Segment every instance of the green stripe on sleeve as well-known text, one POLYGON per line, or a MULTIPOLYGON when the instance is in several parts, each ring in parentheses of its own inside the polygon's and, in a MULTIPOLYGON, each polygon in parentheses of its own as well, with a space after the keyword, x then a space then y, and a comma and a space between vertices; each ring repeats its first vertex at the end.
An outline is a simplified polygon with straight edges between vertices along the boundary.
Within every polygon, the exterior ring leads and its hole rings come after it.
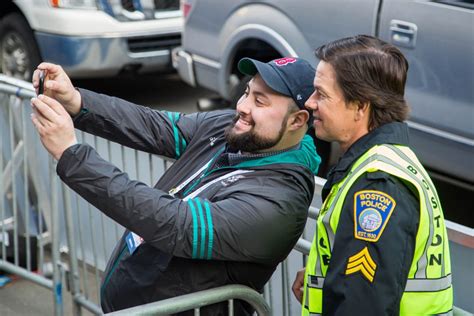
POLYGON ((199 258, 204 259, 205 251, 205 235, 206 230, 204 218, 201 201, 197 198, 195 200, 198 207, 199 216, 201 228, 201 234, 200 253, 199 258))
POLYGON ((211 213, 210 206, 207 200, 205 200, 204 203, 205 208, 206 212, 206 216, 208 225, 208 236, 209 234, 208 249, 207 258, 209 261, 212 257, 213 241, 213 223, 211 213))
POLYGON ((196 212, 194 204, 191 198, 188 202, 189 205, 191 210, 193 222, 193 236, 192 247, 192 257, 193 259, 197 258, 197 253, 198 233, 198 228, 196 212))
POLYGON ((173 112, 167 112, 168 117, 171 123, 173 128, 173 132, 175 143, 175 157, 177 160, 180 156, 179 139, 179 135, 178 130, 176 124, 176 122, 179 117, 179 113, 173 112))
POLYGON ((179 141, 181 137, 180 136, 179 129, 178 131, 177 125, 176 125, 179 119, 179 113, 175 112, 174 113, 174 117, 173 126, 175 142, 176 152, 176 159, 178 159, 181 155, 180 141, 179 141))
POLYGON ((180 133, 179 135, 181 139, 181 152, 182 154, 185 150, 187 146, 187 144, 185 139, 180 133))

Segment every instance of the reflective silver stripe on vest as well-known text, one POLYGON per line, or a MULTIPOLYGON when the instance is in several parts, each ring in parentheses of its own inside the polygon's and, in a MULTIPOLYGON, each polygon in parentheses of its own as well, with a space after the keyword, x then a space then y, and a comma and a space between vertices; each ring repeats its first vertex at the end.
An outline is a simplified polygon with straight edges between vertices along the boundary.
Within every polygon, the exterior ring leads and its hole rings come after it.
POLYGON ((312 287, 310 288, 315 288, 322 289, 323 287, 325 278, 323 277, 321 277, 309 275, 309 279, 308 286, 312 287))
MULTIPOLYGON (((335 237, 330 226, 329 220, 334 210, 336 205, 335 201, 339 198, 353 174, 358 173, 361 168, 374 161, 380 161, 388 164, 395 168, 396 168, 419 184, 423 189, 424 185, 417 175, 407 172, 403 166, 386 156, 378 154, 374 154, 370 156, 355 169, 346 176, 345 183, 341 186, 328 211, 323 218, 323 223, 330 242, 330 248, 332 251, 333 242, 335 237)), ((422 278, 426 277, 427 257, 427 251, 433 240, 434 233, 433 220, 433 211, 429 196, 429 192, 426 189, 422 191, 425 196, 423 200, 429 216, 429 234, 428 239, 425 245, 424 251, 417 263, 417 272, 415 273, 415 277, 422 278)), ((422 176, 424 181, 428 183, 432 181, 426 181, 424 174, 419 168, 419 164, 414 162, 396 147, 388 145, 382 145, 385 147, 392 150, 401 158, 406 158, 407 162, 417 167, 418 174, 422 176), (393 150, 393 148, 397 149, 399 150, 393 150)), ((430 192, 435 192, 431 187, 430 192)), ((317 267, 319 264, 319 260, 317 260, 317 267)))
POLYGON ((322 276, 322 271, 319 256, 319 248, 317 242, 319 237, 318 236, 318 228, 316 227, 315 231, 315 235, 314 239, 316 242, 315 248, 316 254, 316 264, 314 272, 317 276, 322 276))
MULTIPOLYGON (((428 213, 429 219, 429 236, 425 246, 423 254, 417 263, 417 272, 415 273, 415 277, 422 278, 426 277, 427 257, 427 253, 428 247, 432 244, 434 232, 433 221, 433 212, 429 197, 427 196, 427 192, 424 190, 422 190, 425 196, 424 200, 426 209, 428 213)), ((384 156, 380 156, 379 159, 381 161, 391 165, 403 171, 407 175, 415 181, 423 188, 423 183, 420 182, 416 175, 405 172, 404 168, 397 163, 388 158, 384 156)))
MULTIPOLYGON (((336 206, 337 199, 339 199, 352 175, 352 174, 357 173, 368 164, 376 160, 378 155, 370 156, 364 161, 354 170, 349 172, 345 179, 345 183, 340 187, 333 200, 333 202, 330 206, 329 210, 327 212, 324 216, 322 220, 324 226, 329 240, 329 250, 330 248, 332 253, 332 251, 335 238, 335 235, 331 228, 330 223, 331 216, 336 206)), ((319 264, 319 259, 316 263, 319 264)))
MULTIPOLYGON (((357 173, 363 168, 367 165, 377 160, 379 155, 375 154, 370 156, 364 161, 355 169, 349 172, 345 178, 344 177, 344 182, 341 186, 333 199, 331 204, 328 210, 324 215, 322 222, 326 232, 329 242, 329 248, 332 254, 332 251, 335 239, 335 235, 330 225, 331 216, 335 209, 337 200, 339 199, 352 175, 352 174, 357 173)), ((316 248, 317 254, 316 259, 315 274, 318 276, 322 276, 322 272, 320 260, 319 255, 319 248, 316 244, 316 248)), ((316 229, 315 234, 315 239, 318 244, 319 241, 319 236, 317 235, 318 229, 316 229)), ((321 210, 320 214, 323 212, 321 210)))
MULTIPOLYGON (((430 217, 430 230, 428 242, 426 243, 423 255, 422 255, 417 263, 417 272, 415 273, 415 277, 426 277, 423 274, 427 265, 428 256, 427 253, 428 248, 432 243, 434 233, 433 220, 434 216, 432 206, 429 202, 430 200, 428 196, 427 207, 428 213, 430 217), (421 265, 425 269, 419 269, 421 265)), ((419 168, 418 163, 414 161, 409 157, 400 149, 393 145, 384 145, 390 149, 403 158, 411 164, 417 166, 417 171, 422 174, 423 179, 427 184, 433 196, 441 207, 440 201, 431 179, 427 175, 424 170, 419 168)), ((442 260, 441 269, 442 276, 445 274, 445 260, 442 260)), ((443 258, 445 258, 444 249, 444 244, 443 247, 443 258)), ((423 183, 419 184, 424 187, 423 183)), ((446 242, 443 238, 443 243, 446 242)), ((424 191, 426 194, 426 189, 424 191)))
POLYGON ((405 289, 405 292, 433 292, 445 290, 451 286, 451 274, 444 277, 437 279, 408 279, 405 289))

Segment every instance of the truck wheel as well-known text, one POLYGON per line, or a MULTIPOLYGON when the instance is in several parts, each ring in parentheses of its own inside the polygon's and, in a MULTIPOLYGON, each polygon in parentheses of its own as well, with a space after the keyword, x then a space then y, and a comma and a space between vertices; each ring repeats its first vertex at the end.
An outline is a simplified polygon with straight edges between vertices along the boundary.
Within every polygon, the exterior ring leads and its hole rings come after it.
POLYGON ((27 81, 31 81, 33 71, 41 61, 41 59, 34 35, 26 20, 18 13, 11 13, 4 18, 0 30, 0 68, 3 73, 9 76, 15 77, 27 81))

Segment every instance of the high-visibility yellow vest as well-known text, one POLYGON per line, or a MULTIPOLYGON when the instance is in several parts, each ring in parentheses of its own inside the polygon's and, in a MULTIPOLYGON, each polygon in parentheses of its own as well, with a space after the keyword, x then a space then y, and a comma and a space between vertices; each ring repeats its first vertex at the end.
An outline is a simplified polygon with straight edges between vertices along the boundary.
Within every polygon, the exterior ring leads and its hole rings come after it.
POLYGON ((413 260, 409 271, 407 283, 400 304, 400 315, 418 315, 451 314, 453 303, 453 295, 451 281, 451 268, 447 233, 442 210, 438 195, 433 184, 426 171, 413 153, 408 147, 391 145, 378 145, 371 148, 355 162, 347 176, 338 183, 333 186, 320 211, 317 221, 317 227, 306 266, 302 315, 320 315, 322 311, 323 286, 328 266, 342 208, 348 192, 354 182, 363 174, 369 172, 383 171, 413 185, 418 192, 420 203, 419 225, 417 233, 413 260))

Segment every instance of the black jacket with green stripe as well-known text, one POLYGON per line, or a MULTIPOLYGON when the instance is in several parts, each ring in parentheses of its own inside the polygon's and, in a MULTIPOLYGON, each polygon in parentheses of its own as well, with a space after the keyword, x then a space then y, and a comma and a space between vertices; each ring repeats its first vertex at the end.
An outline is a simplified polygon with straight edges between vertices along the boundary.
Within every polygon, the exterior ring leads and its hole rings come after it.
MULTIPOLYGON (((233 163, 227 162, 229 156, 224 131, 236 114, 232 110, 190 114, 158 111, 132 104, 123 100, 80 89, 84 107, 74 121, 77 128, 135 149, 177 159, 153 188, 131 179, 128 175, 100 157, 93 148, 85 144, 75 145, 66 150, 58 162, 57 171, 63 181, 101 211, 127 229, 112 254, 104 274, 101 291, 101 303, 104 313, 228 284, 244 284, 260 292, 277 266, 290 252, 303 230, 314 191, 314 179, 320 160, 316 154, 312 139, 307 135, 296 148, 270 155, 248 158, 242 156, 233 163), (142 237, 145 241, 131 254, 126 246, 125 237, 131 231, 142 237), (197 176, 172 196, 169 192, 193 176, 197 176), (210 166, 196 173, 211 160, 210 166)), ((221 315, 227 312, 227 302, 201 309, 202 315, 221 315)), ((235 302, 236 315, 251 314, 251 308, 246 304, 235 302)))

